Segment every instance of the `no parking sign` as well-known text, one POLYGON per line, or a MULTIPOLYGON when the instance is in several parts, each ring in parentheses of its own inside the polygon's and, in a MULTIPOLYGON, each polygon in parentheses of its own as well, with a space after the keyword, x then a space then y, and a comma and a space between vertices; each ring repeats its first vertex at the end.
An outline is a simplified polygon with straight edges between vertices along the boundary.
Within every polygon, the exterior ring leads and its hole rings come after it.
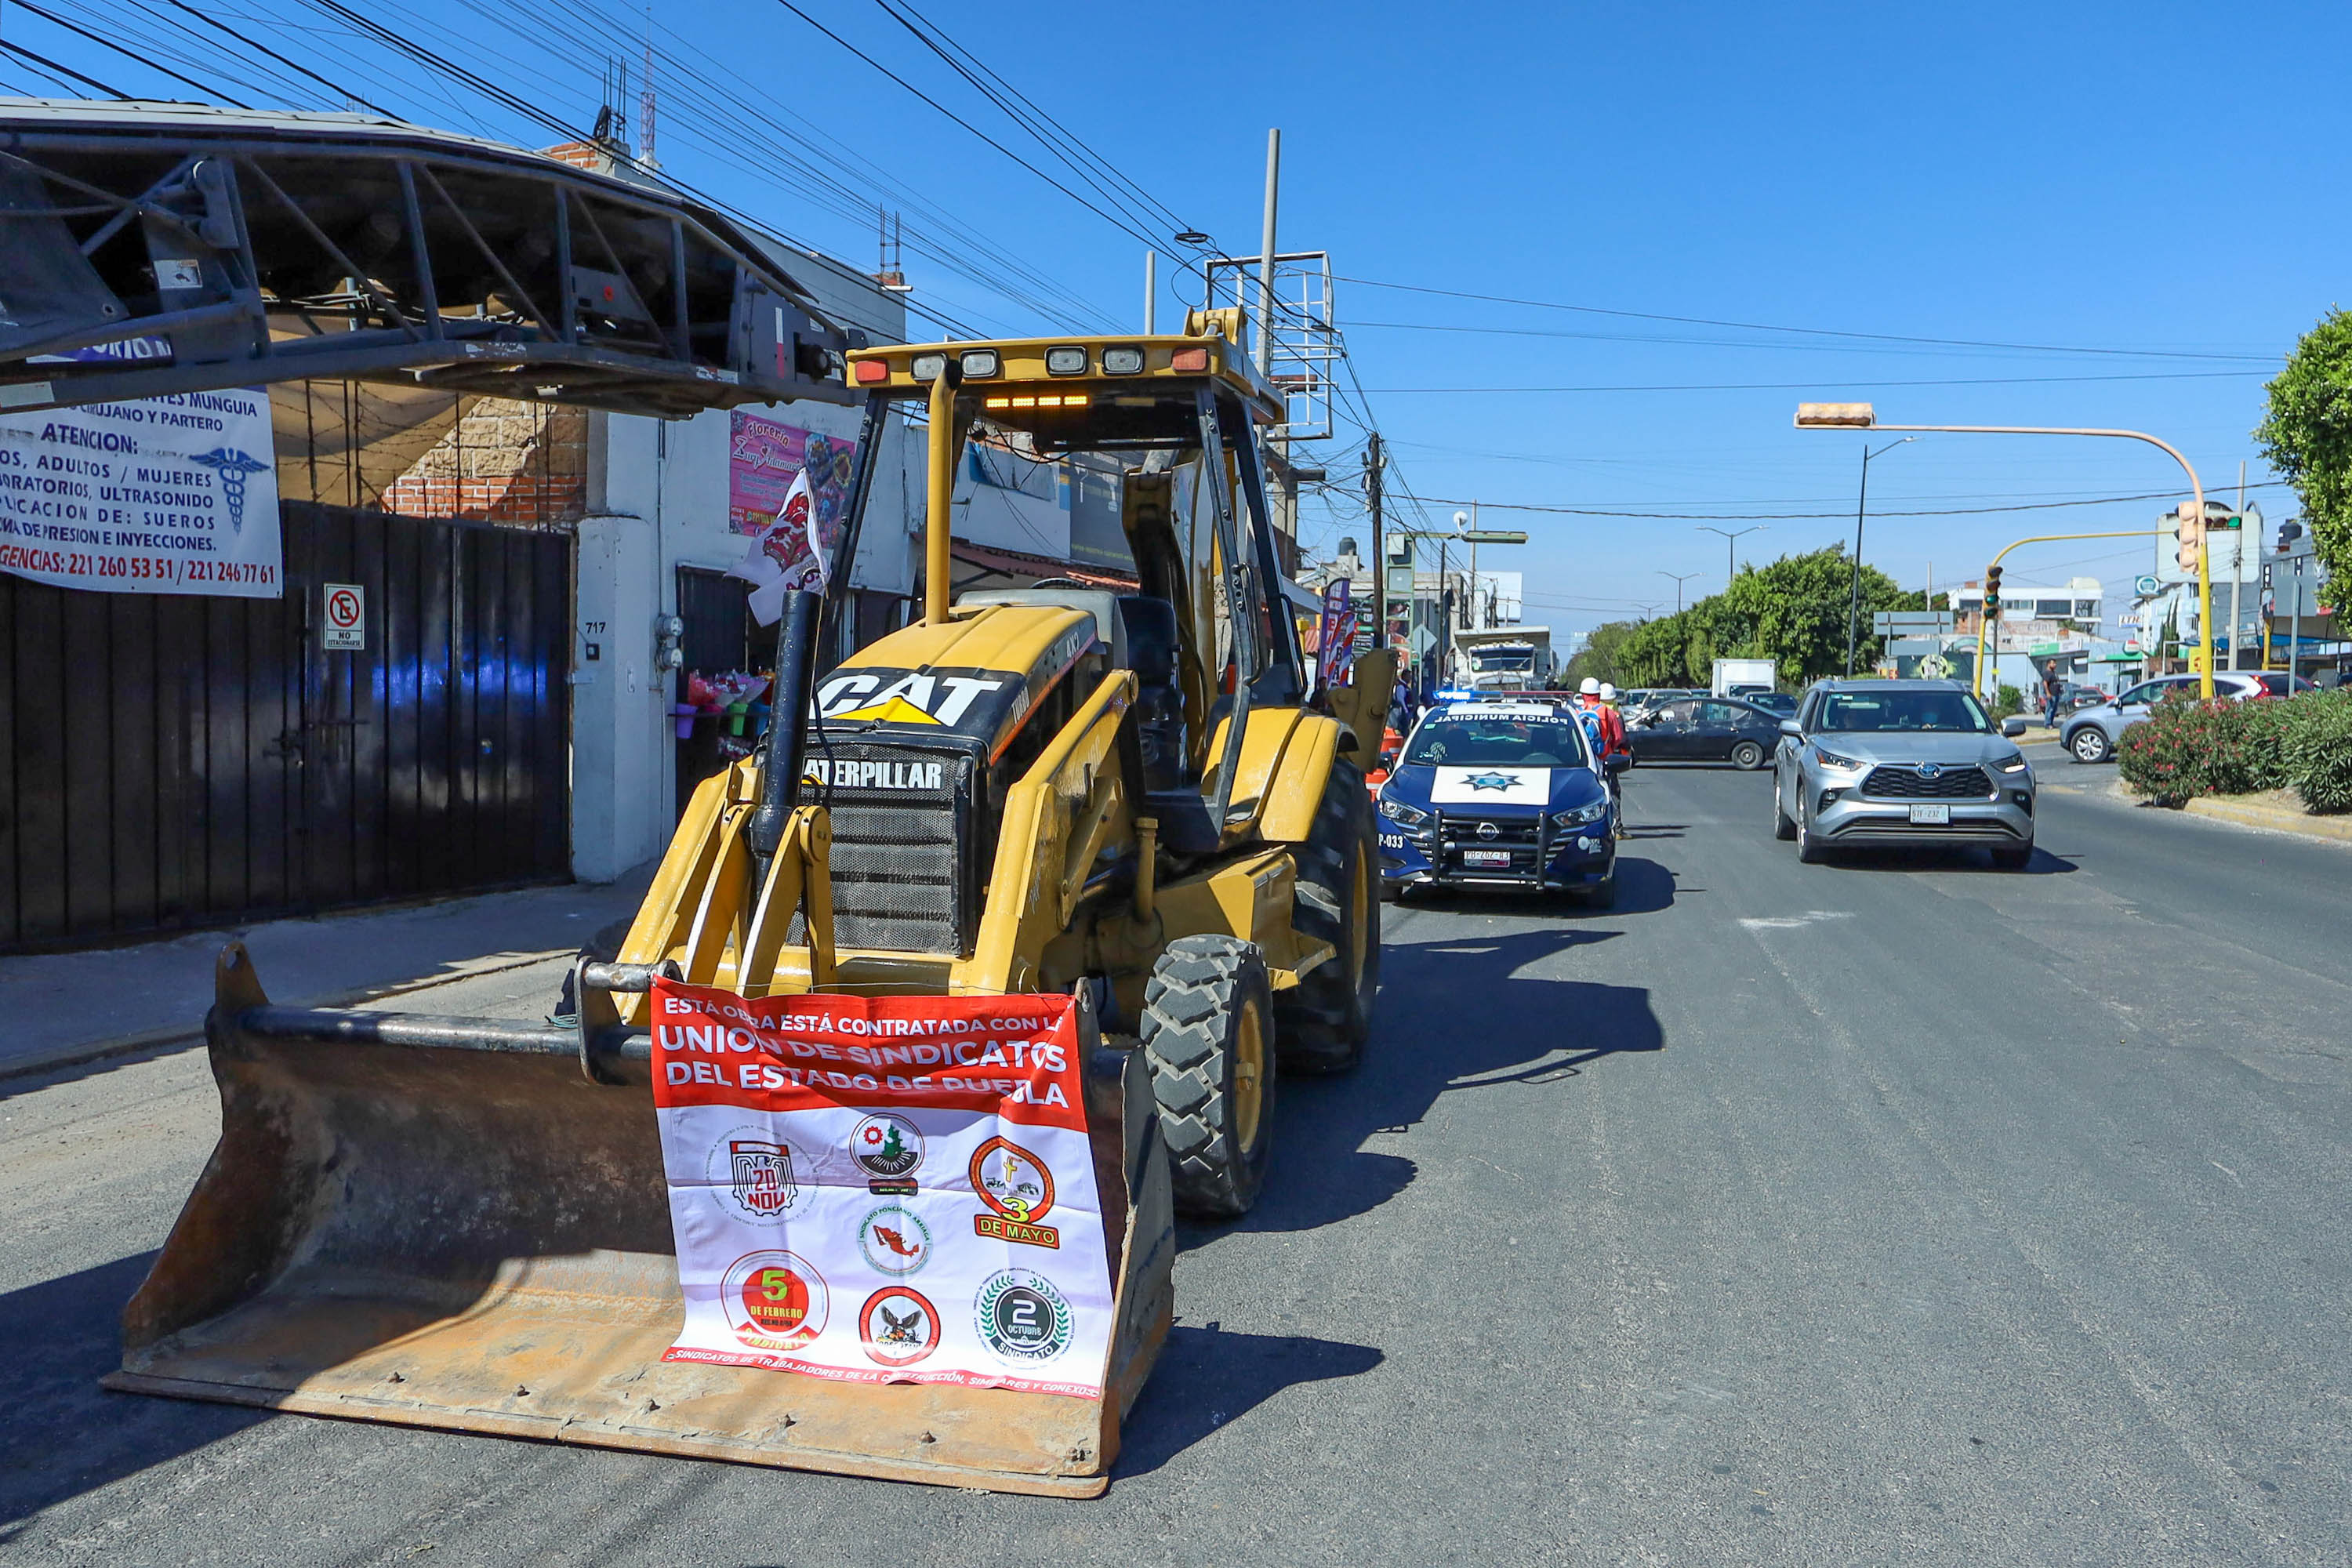
POLYGON ((322 587, 324 608, 322 647, 327 649, 358 651, 364 648, 364 590, 362 584, 324 584, 322 587))

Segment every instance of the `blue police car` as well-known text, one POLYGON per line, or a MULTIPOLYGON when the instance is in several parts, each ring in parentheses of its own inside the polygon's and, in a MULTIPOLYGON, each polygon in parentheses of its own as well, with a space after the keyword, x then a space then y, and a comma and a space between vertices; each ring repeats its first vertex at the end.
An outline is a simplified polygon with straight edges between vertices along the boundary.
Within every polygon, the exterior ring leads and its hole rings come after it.
POLYGON ((1536 703, 1471 702, 1433 708, 1416 726, 1378 797, 1380 854, 1384 892, 1433 888, 1517 888, 1572 893, 1592 907, 1607 908, 1614 898, 1614 808, 1580 723, 1566 707, 1536 703))

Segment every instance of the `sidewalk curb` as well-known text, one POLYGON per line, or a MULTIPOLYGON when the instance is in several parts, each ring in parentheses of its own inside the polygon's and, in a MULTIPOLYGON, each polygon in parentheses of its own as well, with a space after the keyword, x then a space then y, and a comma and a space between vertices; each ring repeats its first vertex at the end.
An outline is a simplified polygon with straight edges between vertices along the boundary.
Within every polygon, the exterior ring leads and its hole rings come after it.
POLYGON ((2221 797, 2190 798, 2182 808, 2189 814, 2239 825, 2343 843, 2352 843, 2352 815, 2318 816, 2221 797))
MULTIPOLYGON (((0 1082, 171 1045, 195 1046, 205 1038, 202 1020, 193 1026, 172 1026, 105 1039, 57 1046, 19 1057, 0 1059, 0 1082)), ((422 979, 362 988, 274 1004, 309 1009, 340 1009, 479 978, 572 955, 576 950, 565 948, 524 954, 504 954, 495 961, 479 963, 422 979)))

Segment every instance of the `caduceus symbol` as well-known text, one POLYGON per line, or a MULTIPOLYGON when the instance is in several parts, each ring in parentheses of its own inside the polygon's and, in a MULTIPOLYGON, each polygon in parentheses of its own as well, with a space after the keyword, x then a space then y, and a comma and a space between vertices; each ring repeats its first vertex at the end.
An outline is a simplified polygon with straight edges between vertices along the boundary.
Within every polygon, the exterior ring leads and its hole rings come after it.
POLYGON ((191 460, 214 469, 219 477, 233 531, 241 533, 247 478, 252 474, 268 470, 270 465, 258 460, 241 449, 217 447, 209 452, 194 457, 191 460))

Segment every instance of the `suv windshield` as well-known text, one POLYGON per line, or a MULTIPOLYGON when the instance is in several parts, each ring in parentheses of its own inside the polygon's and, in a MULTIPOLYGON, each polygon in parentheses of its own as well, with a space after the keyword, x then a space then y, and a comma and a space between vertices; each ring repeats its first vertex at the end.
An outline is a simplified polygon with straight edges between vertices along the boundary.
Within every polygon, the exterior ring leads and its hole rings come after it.
POLYGON ((1500 765, 1584 767, 1590 765, 1581 725, 1571 717, 1549 712, 1520 715, 1483 714, 1455 711, 1432 714, 1415 731, 1402 761, 1405 764, 1486 766, 1500 765))
POLYGON ((1993 727, 1973 698, 1960 691, 1891 689, 1863 692, 1830 692, 1823 694, 1811 728, 1820 731, 1990 732, 1993 727))

